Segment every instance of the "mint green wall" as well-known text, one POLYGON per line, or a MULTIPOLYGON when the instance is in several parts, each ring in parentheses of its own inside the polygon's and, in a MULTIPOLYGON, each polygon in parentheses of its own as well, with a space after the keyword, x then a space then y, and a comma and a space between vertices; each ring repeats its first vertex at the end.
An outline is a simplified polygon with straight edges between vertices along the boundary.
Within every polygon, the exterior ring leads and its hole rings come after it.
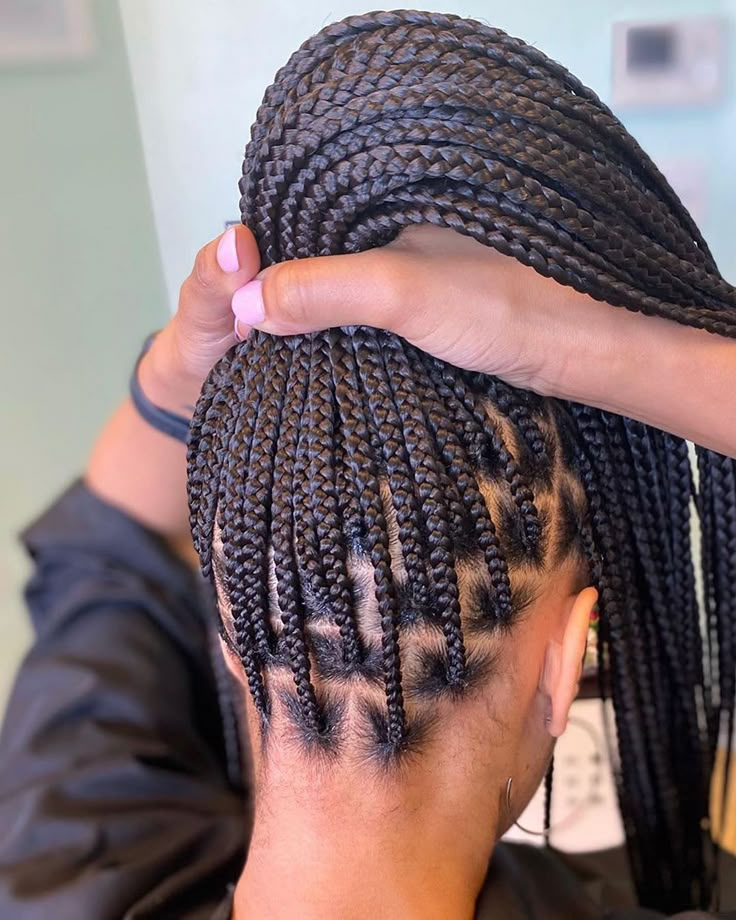
POLYGON ((94 2, 97 49, 91 59, 75 63, 0 68, 0 484, 0 712, 16 663, 29 637, 19 591, 27 566, 14 538, 17 530, 42 508, 56 492, 80 472, 96 431, 125 389, 130 365, 145 332, 161 324, 167 309, 119 13, 112 0, 94 2))

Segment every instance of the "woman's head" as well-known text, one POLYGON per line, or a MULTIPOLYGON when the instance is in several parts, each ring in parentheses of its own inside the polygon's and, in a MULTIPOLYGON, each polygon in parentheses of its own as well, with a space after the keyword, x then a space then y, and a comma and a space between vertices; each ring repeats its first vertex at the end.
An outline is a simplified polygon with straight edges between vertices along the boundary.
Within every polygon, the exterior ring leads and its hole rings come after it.
MULTIPOLYGON (((210 419, 193 462, 192 483, 201 485, 194 524, 203 563, 212 569, 220 600, 224 640, 241 662, 266 735, 279 724, 309 752, 330 759, 346 754, 385 763, 431 750, 438 708, 479 694, 503 730, 504 744, 543 770, 550 755, 550 736, 565 719, 579 674, 588 620, 574 617, 576 661, 562 673, 554 653, 562 646, 574 597, 591 581, 586 551, 591 542, 585 496, 579 481, 570 421, 560 405, 436 362, 390 334, 355 328, 278 341, 257 335, 222 363, 199 407, 199 416, 210 419)), ((518 780, 515 801, 521 802, 523 790, 518 780)))
MULTIPOLYGON (((601 689, 614 700, 620 755, 617 779, 634 874, 644 902, 671 909, 707 902, 710 885, 707 842, 708 786, 720 719, 733 716, 733 646, 736 621, 731 565, 718 546, 736 540, 736 479, 731 462, 700 450, 699 489, 695 492, 685 442, 626 419, 572 404, 553 403, 435 361, 388 334, 353 328, 280 341, 258 333, 230 353, 212 372, 195 413, 190 446, 189 486, 194 538, 206 572, 214 571, 221 598, 224 634, 242 667, 262 723, 264 744, 278 720, 329 766, 350 743, 391 765, 431 747, 433 721, 439 710, 472 711, 481 725, 480 700, 488 701, 497 734, 485 740, 485 762, 500 772, 536 744, 530 787, 550 753, 528 725, 560 727, 574 687, 593 585, 600 591, 601 689), (689 509, 694 496, 703 528, 708 643, 704 641, 695 588, 689 509)), ((720 277, 700 233, 656 168, 595 95, 543 54, 494 29, 437 13, 376 13, 330 26, 298 50, 265 95, 246 155, 241 208, 260 245, 263 262, 364 249, 391 241, 408 225, 430 223, 462 233, 596 298, 732 336, 734 292, 720 277)), ((457 716, 467 736, 473 719, 457 716)))

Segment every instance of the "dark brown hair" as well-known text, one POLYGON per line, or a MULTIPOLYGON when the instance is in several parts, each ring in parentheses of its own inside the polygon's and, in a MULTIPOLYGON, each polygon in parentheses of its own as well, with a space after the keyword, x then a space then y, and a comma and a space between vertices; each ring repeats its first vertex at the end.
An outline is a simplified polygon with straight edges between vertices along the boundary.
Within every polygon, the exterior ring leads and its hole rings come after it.
MULTIPOLYGON (((311 743, 332 742, 339 734, 340 712, 315 681, 382 681, 386 704, 367 713, 378 748, 399 755, 412 738, 405 694, 462 693, 489 665, 469 650, 476 632, 510 628, 544 573, 570 555, 579 556, 600 592, 600 684, 615 706, 619 756, 615 767, 632 868, 643 903, 671 911, 709 904, 714 885, 708 826, 710 780, 720 730, 733 734, 736 547, 736 478, 733 460, 697 448, 697 489, 685 441, 637 422, 587 407, 545 400, 434 360, 386 332, 352 328, 284 340, 256 333, 213 368, 195 412, 188 455, 192 530, 204 571, 210 575, 216 528, 222 540, 222 582, 233 612, 224 634, 242 660, 254 700, 267 726, 270 703, 266 677, 272 668, 291 668, 295 690, 288 704, 311 743), (355 618, 361 597, 350 567, 360 557, 370 563, 380 618, 377 646, 355 618), (443 652, 415 660, 409 679, 401 672, 404 652, 419 627, 442 635, 443 652), (487 578, 463 610, 456 573, 468 559, 483 567, 487 578), (694 558, 690 513, 693 501, 702 527, 702 558, 694 558), (332 623, 340 637, 326 642, 316 625, 332 623), (695 583, 696 563, 703 575, 702 620, 695 583), (390 548, 394 536, 400 545, 402 573, 390 548)), ((409 224, 429 223, 457 230, 595 298, 733 338, 736 293, 721 277, 699 230, 656 167, 594 93, 536 49, 480 23, 434 13, 393 12, 354 17, 326 28, 295 53, 267 91, 248 145, 241 185, 243 221, 256 233, 264 266, 288 259, 357 251, 387 243, 409 224)))

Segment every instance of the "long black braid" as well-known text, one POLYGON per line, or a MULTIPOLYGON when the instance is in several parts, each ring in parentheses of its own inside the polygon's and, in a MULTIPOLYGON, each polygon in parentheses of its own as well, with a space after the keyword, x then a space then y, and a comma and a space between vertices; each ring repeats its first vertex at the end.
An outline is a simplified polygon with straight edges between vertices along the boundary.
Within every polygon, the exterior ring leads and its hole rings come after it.
MULTIPOLYGON (((462 693, 491 668, 481 637, 511 627, 549 567, 576 556, 600 591, 600 687, 613 700, 618 746, 617 783, 631 863, 642 903, 670 911, 709 905, 715 880, 708 821, 710 781, 719 737, 729 752, 734 726, 736 618, 736 469, 732 460, 697 447, 696 479, 683 440, 597 409, 539 398, 435 360, 384 331, 351 328, 278 340, 257 332, 215 367, 197 405, 188 455, 192 532, 206 574, 212 566, 232 609, 222 632, 241 660, 266 730, 271 706, 269 676, 275 668, 290 668, 294 689, 291 711, 308 739, 328 746, 339 744, 339 713, 329 700, 331 686, 383 686, 384 704, 367 707, 374 743, 387 757, 398 756, 422 735, 417 699, 462 693), (470 591, 458 576, 470 564, 487 573, 470 591), (412 639, 424 630, 443 640, 417 654, 412 639), (693 550, 692 502, 702 531, 702 555, 693 550), (376 622, 362 617, 367 592, 375 597, 376 622), (698 572, 702 573, 704 608, 698 604, 698 572), (372 588, 359 575, 362 566, 371 569, 372 588)), ((258 238, 263 266, 290 259, 363 250, 390 242, 408 225, 426 223, 454 229, 598 300, 730 337, 736 337, 736 292, 720 275, 710 252, 689 214, 653 163, 594 92, 538 50, 486 25, 446 15, 406 11, 355 16, 325 28, 296 51, 264 96, 246 153, 241 189, 241 216, 258 238)))

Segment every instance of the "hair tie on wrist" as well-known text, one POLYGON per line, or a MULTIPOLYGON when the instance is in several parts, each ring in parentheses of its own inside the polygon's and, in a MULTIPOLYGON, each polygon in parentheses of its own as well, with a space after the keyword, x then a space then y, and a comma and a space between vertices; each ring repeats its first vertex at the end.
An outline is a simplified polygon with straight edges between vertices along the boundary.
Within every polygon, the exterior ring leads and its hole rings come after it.
POLYGON ((158 333, 154 332, 146 338, 135 365, 130 381, 129 390, 132 401, 140 417, 156 430, 185 444, 188 442, 190 419, 160 407, 151 402, 142 389, 139 377, 139 369, 141 361, 150 348, 158 333))

